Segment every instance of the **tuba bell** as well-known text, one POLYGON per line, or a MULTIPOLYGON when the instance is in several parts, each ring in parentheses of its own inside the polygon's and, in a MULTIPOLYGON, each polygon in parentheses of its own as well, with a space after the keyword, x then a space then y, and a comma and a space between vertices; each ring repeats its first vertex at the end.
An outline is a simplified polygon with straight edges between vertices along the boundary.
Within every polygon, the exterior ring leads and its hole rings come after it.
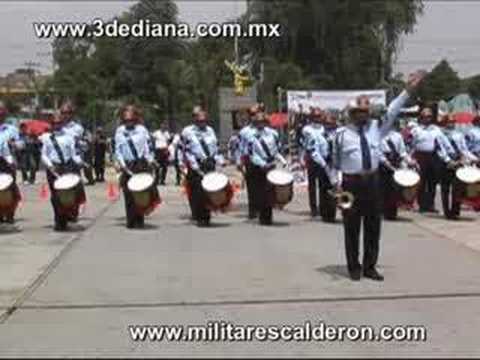
POLYGON ((331 190, 327 193, 331 196, 336 200, 337 207, 342 210, 349 210, 353 206, 354 200, 354 196, 352 193, 347 191, 337 192, 331 190))

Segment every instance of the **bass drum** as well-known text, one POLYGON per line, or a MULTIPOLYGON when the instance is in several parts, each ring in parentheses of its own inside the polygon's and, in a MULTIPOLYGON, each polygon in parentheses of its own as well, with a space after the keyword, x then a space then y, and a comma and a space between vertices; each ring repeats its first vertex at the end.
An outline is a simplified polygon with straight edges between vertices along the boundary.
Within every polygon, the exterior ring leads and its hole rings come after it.
POLYGON ((268 182, 272 188, 272 206, 282 208, 290 202, 293 198, 293 187, 294 179, 293 174, 285 170, 275 169, 268 172, 267 177, 268 182))
POLYGON ((210 207, 214 210, 227 208, 230 204, 233 194, 232 187, 228 178, 225 174, 217 172, 212 172, 204 176, 201 183, 203 189, 206 194, 210 207))
POLYGON ((475 199, 480 197, 480 169, 470 166, 465 166, 460 168, 456 172, 456 177, 459 181, 464 187, 464 197, 467 199, 475 199))
POLYGON ((155 180, 153 175, 145 172, 146 173, 141 173, 135 174, 129 179, 127 185, 128 189, 132 194, 133 199, 135 204, 137 208, 148 208, 153 201, 152 192, 155 180))
POLYGON ((416 171, 409 169, 401 169, 394 172, 393 178, 395 182, 399 188, 400 197, 400 201, 407 204, 411 204, 415 201, 420 180, 420 175, 416 171))
POLYGON ((12 206, 15 200, 15 198, 13 190, 14 178, 9 174, 4 173, 0 174, 0 208, 8 208, 12 206))
POLYGON ((66 208, 70 208, 76 205, 77 201, 78 191, 78 187, 81 182, 80 176, 76 174, 70 173, 61 176, 55 180, 54 185, 54 190, 56 191, 59 202, 62 207, 66 208))

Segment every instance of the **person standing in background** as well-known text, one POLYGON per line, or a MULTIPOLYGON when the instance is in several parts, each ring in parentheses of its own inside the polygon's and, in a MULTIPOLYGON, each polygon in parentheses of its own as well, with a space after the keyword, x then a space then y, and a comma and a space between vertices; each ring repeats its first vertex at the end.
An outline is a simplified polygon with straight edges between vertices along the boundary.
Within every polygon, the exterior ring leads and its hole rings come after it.
POLYGON ((155 158, 159 165, 159 173, 158 175, 160 184, 165 186, 168 169, 169 161, 169 146, 172 141, 172 137, 169 131, 168 126, 168 122, 164 121, 161 125, 160 129, 152 133, 154 144, 155 158))
POLYGON ((96 181, 99 182, 105 182, 105 160, 107 149, 107 140, 102 127, 98 127, 96 131, 93 147, 94 149, 94 165, 96 181))

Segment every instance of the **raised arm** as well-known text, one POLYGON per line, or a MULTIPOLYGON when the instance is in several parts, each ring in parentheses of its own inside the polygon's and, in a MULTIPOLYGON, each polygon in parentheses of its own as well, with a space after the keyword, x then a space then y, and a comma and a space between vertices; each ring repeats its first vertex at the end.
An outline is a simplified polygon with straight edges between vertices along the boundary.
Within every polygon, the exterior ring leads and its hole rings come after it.
POLYGON ((407 82, 406 89, 402 91, 400 95, 391 102, 388 108, 387 113, 383 122, 380 129, 382 138, 383 136, 384 138, 393 127, 396 121, 401 110, 409 98, 411 93, 416 89, 423 79, 425 77, 426 73, 422 71, 419 71, 415 73, 410 75, 407 82))

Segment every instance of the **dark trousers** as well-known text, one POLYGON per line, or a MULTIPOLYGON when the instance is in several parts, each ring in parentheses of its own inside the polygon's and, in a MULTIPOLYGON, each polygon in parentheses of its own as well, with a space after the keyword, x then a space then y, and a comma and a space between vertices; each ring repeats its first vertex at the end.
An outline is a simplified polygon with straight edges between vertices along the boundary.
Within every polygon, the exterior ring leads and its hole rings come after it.
POLYGON ((201 184, 203 177, 198 172, 190 169, 187 175, 187 180, 189 184, 191 191, 191 202, 192 218, 197 221, 201 225, 206 225, 210 222, 211 214, 210 210, 207 207, 207 198, 201 184))
POLYGON ((20 171, 22 175, 22 182, 28 182, 32 184, 36 181, 36 174, 39 168, 40 156, 40 152, 35 149, 32 149, 28 147, 25 150, 19 151, 16 154, 20 171))
POLYGON ((255 190, 254 175, 253 166, 248 162, 245 167, 245 178, 247 195, 248 203, 248 215, 249 219, 253 219, 257 217, 257 207, 255 203, 256 194, 255 190))
POLYGON ((168 167, 169 163, 168 150, 160 149, 156 149, 155 153, 156 161, 158 162, 159 166, 159 170, 158 175, 160 183, 160 184, 165 185, 166 177, 167 177, 168 167))
POLYGON ((393 177, 393 172, 389 169, 381 165, 379 171, 381 190, 382 206, 382 210, 384 218, 390 220, 396 220, 398 213, 399 197, 399 193, 393 177))
POLYGON ((443 166, 441 180, 441 195, 443 212, 446 218, 451 219, 459 218, 461 210, 461 197, 462 185, 456 177, 456 171, 453 169, 449 169, 445 166, 443 166))
POLYGON ((421 178, 418 191, 418 202, 420 211, 430 211, 434 209, 435 203, 436 187, 438 183, 439 165, 439 161, 437 157, 434 153, 422 152, 415 153, 415 157, 419 164, 420 168, 420 176, 421 178))
POLYGON ((307 167, 309 202, 312 216, 320 215, 324 221, 334 221, 336 213, 336 202, 334 198, 327 193, 333 189, 327 173, 324 168, 310 160, 307 167))
POLYGON ((83 171, 84 175, 87 180, 88 184, 91 185, 95 183, 95 180, 93 174, 93 157, 92 150, 90 147, 83 155, 83 159, 86 164, 88 164, 88 166, 84 167, 83 171))
POLYGON ((175 160, 175 164, 176 180, 176 184, 177 186, 180 185, 181 181, 181 172, 179 163, 176 161, 175 160))
POLYGON ((343 211, 343 218, 345 238, 345 243, 347 264, 349 272, 360 270, 361 266, 358 259, 359 255, 359 240, 361 227, 363 222, 363 240, 364 246, 363 267, 364 271, 375 268, 378 259, 379 251, 379 245, 381 230, 381 215, 380 206, 379 179, 378 174, 374 174, 366 177, 358 177, 345 175, 343 181, 343 189, 352 193, 355 199, 352 207, 348 210, 343 211))
POLYGON ((252 186, 251 190, 254 201, 255 209, 259 216, 260 223, 266 225, 270 225, 273 219, 272 198, 272 189, 269 183, 268 183, 266 175, 268 170, 260 167, 255 166, 251 166, 251 172, 249 176, 252 182, 252 186))
POLYGON ((94 165, 96 181, 101 182, 105 181, 104 180, 105 172, 105 152, 100 152, 102 153, 95 153, 94 165))

